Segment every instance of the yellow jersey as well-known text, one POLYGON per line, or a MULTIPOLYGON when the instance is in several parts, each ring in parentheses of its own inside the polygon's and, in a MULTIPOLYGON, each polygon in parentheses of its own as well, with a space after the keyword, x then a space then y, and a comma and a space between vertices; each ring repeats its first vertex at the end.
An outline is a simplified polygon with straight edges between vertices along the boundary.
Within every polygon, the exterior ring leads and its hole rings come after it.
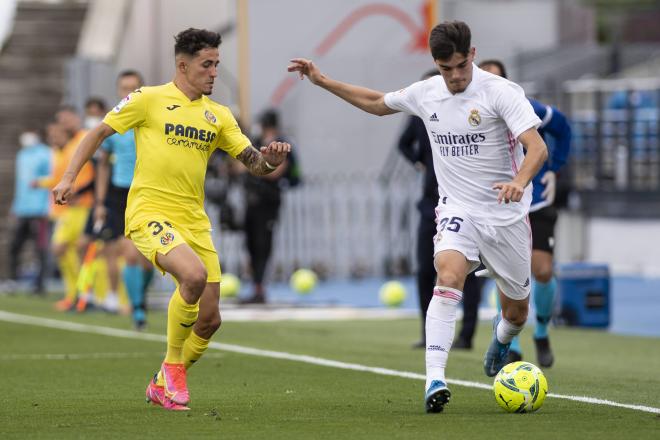
POLYGON ((105 117, 103 122, 122 134, 133 127, 136 141, 136 160, 134 177, 128 195, 126 214, 126 234, 139 227, 141 223, 156 215, 168 218, 175 226, 179 225, 192 231, 210 229, 210 222, 204 210, 204 183, 208 160, 215 149, 220 148, 235 157, 252 144, 242 132, 230 110, 205 96, 192 101, 171 82, 164 85, 152 87, 143 87, 133 92, 121 101, 105 117))

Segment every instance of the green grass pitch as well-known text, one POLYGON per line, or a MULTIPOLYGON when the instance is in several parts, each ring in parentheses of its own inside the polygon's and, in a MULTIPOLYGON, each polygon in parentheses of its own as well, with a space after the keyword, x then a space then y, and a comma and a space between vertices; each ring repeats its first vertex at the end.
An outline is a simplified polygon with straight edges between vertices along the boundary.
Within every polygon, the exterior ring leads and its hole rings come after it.
MULTIPOLYGON (((144 387, 162 359, 163 342, 99 335, 10 322, 0 318, 0 367, 2 382, 0 397, 0 439, 48 438, 137 438, 400 439, 416 438, 533 439, 660 439, 660 415, 656 413, 548 397, 541 411, 531 414, 507 414, 498 407, 491 391, 450 384, 453 399, 442 414, 424 414, 423 381, 212 349, 189 373, 192 411, 176 414, 144 403, 144 387)), ((419 324, 415 319, 318 322, 226 322, 213 341, 423 374, 425 352, 409 348, 417 337, 419 324)), ((551 393, 570 396, 584 396, 656 408, 660 407, 660 339, 619 336, 597 331, 552 328, 552 339, 557 365, 545 370, 551 393)), ((129 329, 128 318, 99 314, 62 314, 51 311, 51 301, 4 296, 0 298, 0 311, 124 329, 129 329)), ((480 326, 474 351, 452 351, 447 377, 490 384, 491 380, 482 373, 481 360, 490 336, 489 325, 480 326)), ((149 333, 164 335, 165 314, 151 313, 149 333)), ((523 332, 523 347, 529 361, 534 361, 530 330, 523 332)))

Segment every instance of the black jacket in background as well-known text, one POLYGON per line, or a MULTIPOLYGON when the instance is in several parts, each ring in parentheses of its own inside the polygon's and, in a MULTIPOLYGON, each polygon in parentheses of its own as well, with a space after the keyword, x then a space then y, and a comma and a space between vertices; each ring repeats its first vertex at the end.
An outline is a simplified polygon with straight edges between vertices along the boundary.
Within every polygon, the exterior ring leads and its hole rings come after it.
POLYGON ((401 135, 398 143, 398 147, 401 153, 413 164, 419 163, 423 164, 425 168, 424 181, 422 196, 417 205, 423 217, 428 217, 435 218, 435 209, 437 205, 439 197, 437 183, 434 170, 431 146, 425 126, 422 120, 416 116, 410 116, 407 126, 401 135))

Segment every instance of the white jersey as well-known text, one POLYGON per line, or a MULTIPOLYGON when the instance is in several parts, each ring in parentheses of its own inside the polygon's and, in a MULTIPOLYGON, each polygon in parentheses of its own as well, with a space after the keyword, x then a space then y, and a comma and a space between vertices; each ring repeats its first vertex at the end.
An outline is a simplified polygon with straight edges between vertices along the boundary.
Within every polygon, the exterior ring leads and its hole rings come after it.
POLYGON ((498 226, 510 225, 527 215, 532 197, 532 184, 527 185, 520 203, 497 203, 498 190, 492 188, 496 182, 509 182, 516 176, 524 158, 523 146, 517 141, 518 136, 530 128, 539 126, 541 122, 527 99, 521 87, 510 81, 482 70, 474 64, 472 80, 464 92, 456 94, 449 92, 443 79, 440 75, 415 83, 404 89, 385 94, 385 104, 390 108, 420 117, 424 122, 430 141, 439 193, 439 204, 459 207, 466 211, 476 223, 498 226))

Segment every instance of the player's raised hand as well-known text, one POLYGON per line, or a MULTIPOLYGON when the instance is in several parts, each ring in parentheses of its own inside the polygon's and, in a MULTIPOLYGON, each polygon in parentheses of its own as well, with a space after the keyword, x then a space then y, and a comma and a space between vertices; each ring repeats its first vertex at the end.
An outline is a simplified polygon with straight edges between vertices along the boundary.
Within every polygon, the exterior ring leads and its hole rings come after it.
POLYGON ((318 85, 322 79, 323 75, 316 65, 313 62, 313 61, 301 58, 295 58, 289 61, 292 63, 287 67, 288 72, 298 72, 300 79, 303 79, 306 75, 313 84, 318 85))
POLYGON ((267 146, 262 146, 260 149, 261 153, 268 164, 275 167, 280 165, 285 160, 287 155, 291 150, 291 144, 284 142, 278 142, 274 141, 267 146))
POLYGON ((520 202, 524 193, 524 187, 520 184, 514 181, 508 182, 499 182, 494 184, 492 188, 495 190, 499 190, 498 197, 498 203, 502 203, 503 200, 507 204, 510 202, 520 202))
POLYGON ((53 188, 52 192, 54 199, 55 204, 63 205, 67 204, 72 195, 73 187, 73 183, 65 179, 63 179, 53 188))

